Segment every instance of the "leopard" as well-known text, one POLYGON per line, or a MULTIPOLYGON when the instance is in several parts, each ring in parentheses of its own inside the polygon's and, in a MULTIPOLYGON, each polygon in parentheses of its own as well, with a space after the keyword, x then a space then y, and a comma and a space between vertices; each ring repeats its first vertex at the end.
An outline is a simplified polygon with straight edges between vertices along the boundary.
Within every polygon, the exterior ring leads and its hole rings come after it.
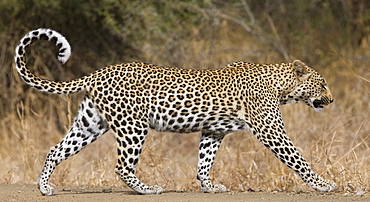
POLYGON ((221 68, 207 69, 193 69, 161 66, 139 62, 132 62, 106 66, 80 78, 67 81, 55 81, 42 78, 31 72, 26 63, 26 51, 29 45, 38 40, 46 40, 56 45, 58 49, 58 60, 64 64, 71 56, 71 47, 66 38, 56 31, 44 27, 29 32, 21 39, 15 50, 15 68, 24 82, 37 90, 51 94, 64 95, 81 92, 85 93, 73 122, 65 137, 57 145, 50 147, 37 181, 38 188, 42 195, 54 195, 54 188, 48 183, 51 175, 58 165, 98 139, 109 130, 113 131, 117 147, 117 161, 114 171, 128 187, 140 194, 159 194, 163 192, 163 188, 157 185, 149 186, 145 184, 136 177, 135 172, 143 146, 149 130, 170 132, 174 134, 200 132, 197 173, 196 177, 200 184, 200 189, 205 193, 216 193, 230 191, 224 185, 211 183, 210 172, 217 152, 225 136, 236 131, 248 131, 252 134, 283 163, 298 174, 303 181, 314 190, 324 192, 335 191, 336 183, 332 180, 324 179, 313 171, 287 134, 282 118, 281 105, 293 103, 303 103, 317 111, 321 111, 334 100, 326 81, 319 73, 299 60, 286 63, 266 64, 244 62, 240 61, 230 63, 221 68))

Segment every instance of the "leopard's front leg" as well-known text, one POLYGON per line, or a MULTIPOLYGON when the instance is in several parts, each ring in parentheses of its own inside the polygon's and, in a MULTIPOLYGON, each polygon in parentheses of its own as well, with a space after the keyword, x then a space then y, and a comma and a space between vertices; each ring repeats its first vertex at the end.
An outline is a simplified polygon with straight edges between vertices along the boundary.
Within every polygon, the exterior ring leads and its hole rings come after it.
POLYGON ((326 180, 320 177, 319 175, 312 171, 308 164, 301 154, 299 153, 297 149, 292 142, 285 134, 281 134, 276 138, 272 139, 267 139, 265 135, 257 135, 257 138, 268 148, 274 153, 277 158, 290 168, 294 170, 302 179, 305 182, 312 188, 315 190, 328 192, 332 191, 336 189, 336 184, 330 180, 326 180))
POLYGON ((297 173, 302 179, 305 182, 313 189, 319 191, 324 191, 328 192, 336 189, 336 185, 333 181, 322 179, 319 175, 312 171, 307 162, 304 158, 299 152, 290 139, 286 134, 280 112, 273 113, 267 113, 262 116, 256 116, 254 120, 256 122, 256 118, 260 118, 259 121, 254 123, 259 123, 260 128, 256 129, 253 131, 257 138, 261 142, 270 150, 274 153, 276 157, 280 160, 286 165, 297 173), (281 116, 275 117, 271 117, 271 114, 278 114, 281 116), (268 122, 272 123, 270 125, 266 124, 268 122))
POLYGON ((215 135, 211 133, 202 133, 202 134, 200 142, 198 160, 198 164, 197 179, 200 180, 200 185, 203 192, 208 193, 215 193, 226 192, 227 190, 225 186, 221 184, 217 184, 213 185, 209 177, 209 173, 214 161, 217 151, 220 146, 221 143, 224 136, 225 135, 215 135))

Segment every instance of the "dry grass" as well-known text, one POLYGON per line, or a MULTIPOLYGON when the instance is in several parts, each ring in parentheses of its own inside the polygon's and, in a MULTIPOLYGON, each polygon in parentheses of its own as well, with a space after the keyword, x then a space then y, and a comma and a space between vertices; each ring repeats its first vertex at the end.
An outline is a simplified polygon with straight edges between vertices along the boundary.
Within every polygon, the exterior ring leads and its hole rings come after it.
MULTIPOLYGON (((369 48, 368 44, 361 49, 351 52, 340 53, 333 51, 330 55, 333 61, 329 67, 315 67, 319 64, 309 64, 326 77, 335 97, 335 102, 322 112, 317 113, 302 104, 283 106, 283 113, 288 134, 314 170, 324 177, 335 181, 339 186, 339 190, 344 192, 369 191, 370 179, 370 119, 369 70, 370 62, 365 56, 369 57, 370 53, 365 51, 369 48)), ((10 112, 1 116, 0 131, 0 183, 34 184, 49 148, 59 142, 67 130, 76 112, 81 95, 73 95, 62 97, 48 95, 24 87, 14 71, 14 82, 8 87, 12 89, 12 96, 4 97, 3 103, 14 103, 10 105, 2 105, 0 110, 10 112), (46 107, 40 108, 40 102, 46 107)), ((249 132, 238 132, 227 136, 220 149, 211 174, 214 181, 222 183, 232 190, 283 190, 292 191, 297 190, 306 191, 311 190, 296 174, 284 165, 249 132)), ((197 151, 200 134, 173 134, 150 131, 137 171, 137 176, 149 185, 158 184, 169 190, 198 190, 199 186, 196 180, 197 151)), ((172 65, 160 55, 172 56, 182 66, 195 68, 204 67, 219 67, 231 61, 240 60, 255 62, 280 62, 276 55, 260 47, 240 33, 232 34, 224 31, 220 36, 211 40, 203 39, 189 40, 180 47, 169 53, 157 47, 146 47, 146 62, 168 65, 172 65)), ((116 147, 113 134, 109 132, 77 155, 72 157, 58 166, 51 178, 51 183, 57 186, 125 186, 114 174, 116 147)), ((13 58, 5 58, 2 65, 8 65, 13 58)), ((42 62, 36 59, 35 61, 42 67, 42 62)))

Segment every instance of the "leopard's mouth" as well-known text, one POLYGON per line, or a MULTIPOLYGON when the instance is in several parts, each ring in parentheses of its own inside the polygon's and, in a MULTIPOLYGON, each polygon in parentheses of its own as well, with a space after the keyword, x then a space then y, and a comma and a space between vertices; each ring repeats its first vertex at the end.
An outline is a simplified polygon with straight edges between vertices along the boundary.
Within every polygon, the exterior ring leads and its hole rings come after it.
POLYGON ((316 111, 322 111, 324 107, 324 106, 328 105, 334 101, 333 99, 330 99, 326 97, 322 97, 321 99, 315 99, 313 102, 313 106, 316 111))
POLYGON ((314 100, 313 103, 314 108, 323 108, 324 104, 325 103, 321 100, 314 100))

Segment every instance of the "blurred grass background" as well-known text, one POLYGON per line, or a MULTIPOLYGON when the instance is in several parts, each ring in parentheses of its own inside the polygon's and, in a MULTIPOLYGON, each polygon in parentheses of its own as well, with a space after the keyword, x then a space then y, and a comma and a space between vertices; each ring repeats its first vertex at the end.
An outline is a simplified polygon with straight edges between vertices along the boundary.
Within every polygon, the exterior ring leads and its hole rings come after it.
MULTIPOLYGON (((63 66, 56 59, 56 47, 49 42, 37 41, 29 50, 27 59, 29 66, 37 75, 54 80, 70 80, 90 73, 107 65, 125 62, 138 61, 162 65, 199 69, 218 68, 237 60, 256 63, 271 63, 290 62, 295 59, 300 59, 323 75, 327 80, 336 101, 319 114, 302 104, 283 106, 283 114, 288 134, 316 172, 326 178, 334 180, 339 186, 339 191, 354 193, 361 191, 369 192, 370 186, 370 117, 370 3, 365 0, 318 0, 308 1, 268 0, 255 1, 243 0, 168 1, 164 0, 131 1, 117 0, 66 0, 60 1, 38 0, 1 0, 0 6, 0 183, 35 184, 47 151, 64 137, 77 111, 82 94, 63 96, 48 95, 23 84, 14 68, 14 49, 19 41, 28 31, 42 27, 50 28, 58 31, 66 37, 72 46, 72 58, 63 66)), ((261 190, 312 191, 296 174, 280 162, 248 132, 240 132, 226 136, 210 175, 217 182, 222 183, 232 190, 261 190)), ((151 131, 146 143, 137 171, 137 176, 147 184, 159 184, 167 190, 199 190, 196 174, 198 145, 200 134, 174 134, 151 131)), ((57 167, 50 181, 54 186, 125 186, 114 174, 116 151, 115 141, 112 133, 108 133, 83 151, 57 167)))

